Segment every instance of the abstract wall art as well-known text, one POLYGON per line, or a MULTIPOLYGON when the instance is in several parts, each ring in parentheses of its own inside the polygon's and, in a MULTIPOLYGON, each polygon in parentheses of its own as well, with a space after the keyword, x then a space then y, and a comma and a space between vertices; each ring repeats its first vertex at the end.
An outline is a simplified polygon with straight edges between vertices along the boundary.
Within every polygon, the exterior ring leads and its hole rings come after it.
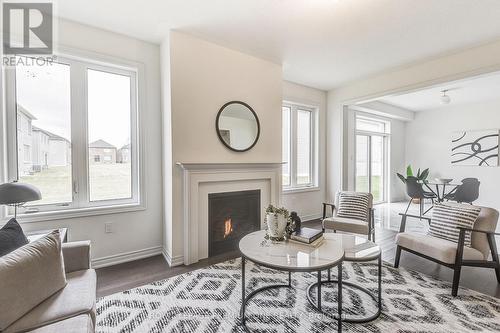
POLYGON ((452 165, 471 166, 498 166, 499 162, 499 129, 493 130, 482 130, 460 131, 454 132, 452 137, 451 160, 452 165))

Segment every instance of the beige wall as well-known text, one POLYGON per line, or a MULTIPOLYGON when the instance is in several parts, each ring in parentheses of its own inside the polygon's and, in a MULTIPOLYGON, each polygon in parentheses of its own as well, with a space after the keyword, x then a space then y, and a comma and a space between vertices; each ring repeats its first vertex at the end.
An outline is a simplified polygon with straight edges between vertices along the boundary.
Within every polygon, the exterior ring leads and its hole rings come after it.
POLYGON ((476 47, 452 54, 443 56, 391 70, 375 76, 356 81, 328 92, 327 135, 327 145, 328 149, 327 160, 327 197, 332 198, 335 192, 343 187, 344 179, 348 172, 343 172, 346 168, 344 164, 344 148, 345 142, 343 128, 345 124, 343 105, 389 94, 411 90, 415 90, 432 85, 459 79, 500 69, 500 41, 476 47))
POLYGON ((322 207, 321 203, 324 202, 326 195, 326 105, 326 92, 324 91, 312 88, 286 81, 283 81, 283 100, 313 106, 318 108, 318 153, 318 188, 310 191, 300 192, 283 193, 282 197, 283 205, 290 210, 297 211, 298 215, 305 221, 321 217, 322 207))
POLYGON ((69 227, 69 240, 92 240, 92 259, 102 263, 120 260, 127 260, 154 253, 160 253, 162 248, 162 217, 161 154, 160 71, 159 46, 99 29, 68 21, 60 20, 58 30, 59 34, 57 42, 82 54, 96 54, 115 59, 137 62, 144 64, 145 88, 142 98, 144 107, 139 109, 144 128, 142 147, 144 155, 144 164, 146 176, 146 209, 140 211, 37 222, 23 223, 23 229, 27 231, 63 227, 69 227), (113 222, 114 233, 105 233, 104 223, 113 222))
MULTIPOLYGON (((182 196, 181 179, 181 170, 173 164, 177 162, 208 163, 253 163, 264 162, 277 163, 281 162, 281 114, 282 92, 282 66, 177 32, 172 32, 169 39, 170 50, 169 54, 163 49, 162 57, 170 57, 170 65, 172 148, 172 223, 169 227, 168 215, 165 224, 170 233, 165 233, 166 255, 176 259, 183 253, 183 233, 181 205, 182 196), (240 100, 250 105, 259 117, 261 128, 259 142, 248 152, 239 153, 229 150, 219 141, 215 129, 215 119, 218 111, 223 104, 233 100, 240 100)), ((168 107, 164 99, 164 112, 168 112, 168 107)))

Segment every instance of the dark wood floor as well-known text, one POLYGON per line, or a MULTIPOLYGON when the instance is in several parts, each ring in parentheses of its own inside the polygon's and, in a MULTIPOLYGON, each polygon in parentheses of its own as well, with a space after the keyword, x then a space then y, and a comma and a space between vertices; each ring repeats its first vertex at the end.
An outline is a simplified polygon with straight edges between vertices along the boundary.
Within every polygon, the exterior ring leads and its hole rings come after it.
MULTIPOLYGON (((97 293, 99 297, 108 295, 194 270, 237 257, 239 252, 234 252, 203 260, 195 264, 188 266, 169 267, 162 256, 157 256, 104 268, 97 269, 97 293)), ((497 282, 494 271, 490 269, 466 267, 462 269, 461 286, 500 298, 500 286, 497 282)), ((411 254, 403 252, 400 266, 427 274, 446 281, 452 281, 452 270, 411 254)), ((382 248, 383 260, 393 263, 396 249, 394 238, 397 231, 377 228, 376 233, 376 241, 382 248)), ((320 228, 321 224, 319 220, 303 223, 309 227, 320 228)))

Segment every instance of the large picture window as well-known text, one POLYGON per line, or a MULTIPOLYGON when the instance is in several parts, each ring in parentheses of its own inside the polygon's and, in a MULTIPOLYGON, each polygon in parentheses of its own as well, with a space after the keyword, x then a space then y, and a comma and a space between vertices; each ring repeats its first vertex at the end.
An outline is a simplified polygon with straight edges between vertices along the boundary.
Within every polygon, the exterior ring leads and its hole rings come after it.
POLYGON ((282 110, 282 122, 283 126, 282 131, 283 135, 282 142, 283 167, 282 172, 283 177, 282 183, 285 190, 299 189, 317 186, 316 185, 315 175, 316 162, 315 146, 316 108, 288 103, 284 103, 282 110))
POLYGON ((15 135, 9 135, 9 179, 31 184, 39 188, 42 194, 42 200, 29 203, 27 207, 29 212, 61 210, 71 208, 85 208, 139 203, 137 92, 137 70, 72 58, 58 57, 56 62, 37 66, 19 57, 15 68, 6 70, 8 123, 9 129, 16 128, 15 135))

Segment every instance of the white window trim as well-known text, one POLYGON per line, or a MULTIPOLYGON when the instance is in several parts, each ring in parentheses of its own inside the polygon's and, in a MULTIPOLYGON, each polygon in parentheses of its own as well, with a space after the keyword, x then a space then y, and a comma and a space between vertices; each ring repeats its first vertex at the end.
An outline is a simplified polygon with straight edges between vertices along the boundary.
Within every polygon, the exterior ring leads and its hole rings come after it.
POLYGON ((316 191, 320 190, 318 177, 319 157, 318 153, 319 141, 318 131, 319 121, 319 107, 291 101, 283 101, 283 107, 289 107, 291 111, 290 116, 290 124, 291 128, 290 133, 290 185, 283 185, 282 190, 283 194, 298 193, 303 192, 316 191), (311 112, 311 141, 310 158, 311 182, 308 184, 297 184, 296 181, 297 176, 295 171, 297 163, 297 110, 299 109, 311 112))
MULTIPOLYGON (((144 139, 144 125, 143 116, 141 110, 146 110, 145 95, 145 69, 143 63, 121 59, 98 53, 85 51, 74 48, 58 45, 57 61, 61 62, 74 60, 84 62, 92 69, 111 68, 113 73, 120 71, 128 73, 134 72, 136 78, 131 81, 135 93, 130 96, 136 100, 130 101, 136 110, 131 110, 132 121, 131 126, 132 133, 131 139, 135 140, 136 152, 131 152, 132 166, 132 189, 133 199, 113 200, 90 202, 86 201, 87 206, 63 206, 57 205, 57 210, 46 209, 33 212, 18 212, 18 219, 23 223, 37 222, 51 220, 139 211, 147 209, 146 194, 145 158, 144 139)), ((1 136, 6 142, 5 150, 2 155, 5 162, 6 173, 0 176, 6 181, 14 181, 17 177, 17 160, 9 157, 17 155, 17 142, 11 138, 17 138, 17 128, 11 124, 16 124, 17 117, 15 112, 16 108, 14 76, 12 72, 16 68, 4 68, 2 79, 4 101, 6 108, 6 124, 0 128, 1 136)), ((84 91, 77 91, 72 86, 71 91, 72 109, 72 143, 75 139, 87 141, 86 131, 74 130, 80 128, 73 123, 77 119, 73 115, 78 112, 87 123, 86 105, 73 108, 74 94, 86 93, 86 86, 84 91)), ((85 143, 79 147, 85 147, 85 152, 79 155, 72 145, 72 168, 77 167, 76 159, 80 159, 79 166, 88 169, 88 150, 85 143)), ((81 185, 84 177, 87 173, 76 170, 79 176, 76 186, 85 189, 79 192, 80 198, 88 198, 87 188, 81 185)), ((0 212, 0 217, 10 217, 8 209, 3 208, 0 212)), ((43 208, 49 208, 56 205, 47 205, 43 208)), ((86 95, 82 99, 86 101, 86 95)))
POLYGON ((367 116, 361 113, 357 112, 354 115, 354 154, 355 158, 354 165, 354 186, 356 186, 356 175, 357 171, 356 154, 356 146, 357 135, 363 135, 368 137, 370 142, 372 136, 379 136, 383 138, 384 154, 383 158, 384 160, 383 174, 384 180, 382 197, 381 201, 374 202, 374 204, 379 204, 389 202, 389 176, 390 162, 389 158, 390 156, 389 149, 390 151, 391 129, 391 124, 389 120, 380 117, 374 116, 367 116), (384 132, 361 130, 357 129, 357 118, 366 119, 379 122, 384 123, 384 132))

